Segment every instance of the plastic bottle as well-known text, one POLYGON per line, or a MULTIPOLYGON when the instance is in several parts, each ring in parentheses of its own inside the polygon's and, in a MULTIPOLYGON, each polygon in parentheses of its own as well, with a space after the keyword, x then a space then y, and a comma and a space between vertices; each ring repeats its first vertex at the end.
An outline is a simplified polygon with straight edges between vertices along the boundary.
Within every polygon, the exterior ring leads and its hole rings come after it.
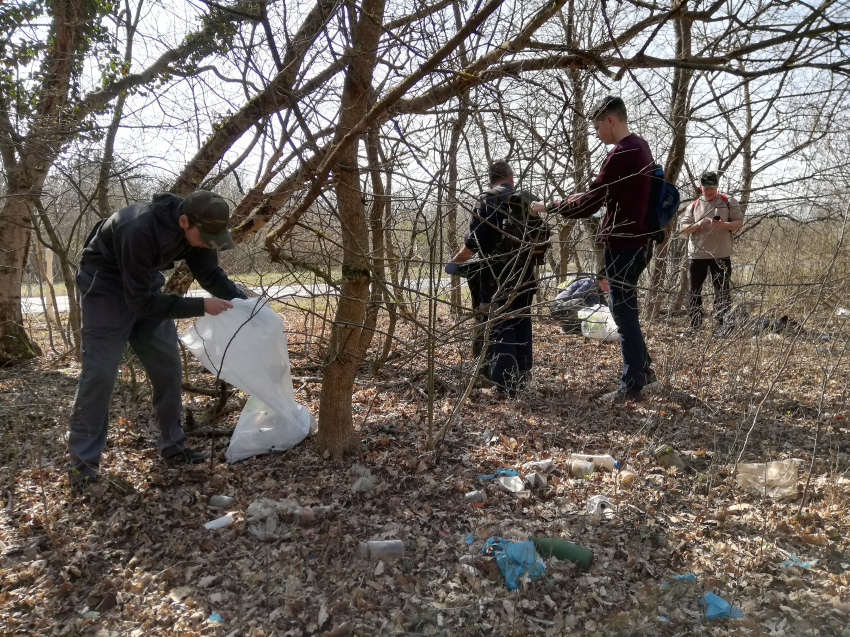
POLYGON ((531 539, 540 555, 545 558, 555 557, 560 560, 565 561, 571 561, 581 568, 586 569, 590 568, 593 560, 593 553, 586 549, 582 548, 562 539, 544 538, 532 537, 531 539))
POLYGON ((226 508, 232 506, 236 500, 234 498, 229 496, 223 495, 214 495, 210 497, 209 504, 210 508, 226 508))
POLYGON ((610 455, 594 455, 573 453, 570 457, 572 459, 583 460, 593 462, 598 467, 603 467, 610 472, 620 468, 621 463, 610 455))
POLYGON ((210 521, 204 524, 204 528, 210 530, 215 529, 222 528, 231 524, 235 521, 232 513, 229 513, 224 516, 210 521))
POLYGON ((383 541, 360 541, 357 554, 359 558, 365 558, 387 560, 403 559, 404 555, 405 547, 403 540, 387 540, 383 541))
POLYGON ((579 459, 574 459, 567 462, 567 469, 570 475, 576 477, 587 477, 593 474, 596 469, 596 465, 592 462, 579 459))

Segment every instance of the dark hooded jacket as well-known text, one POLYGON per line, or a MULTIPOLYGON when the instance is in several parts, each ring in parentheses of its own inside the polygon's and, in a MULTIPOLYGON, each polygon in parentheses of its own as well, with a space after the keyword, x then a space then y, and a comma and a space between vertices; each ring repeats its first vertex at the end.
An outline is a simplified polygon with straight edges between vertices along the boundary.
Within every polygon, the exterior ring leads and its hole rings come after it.
POLYGON ((92 231, 82 252, 80 267, 96 277, 94 284, 114 286, 115 294, 122 294, 129 308, 142 318, 167 319, 198 317, 204 314, 203 298, 168 295, 160 291, 166 280, 161 271, 173 268, 176 260, 185 260, 198 283, 213 296, 227 300, 246 297, 219 267, 217 251, 190 246, 179 224, 183 199, 172 194, 156 194, 150 202, 139 203, 123 208, 98 224, 92 231))

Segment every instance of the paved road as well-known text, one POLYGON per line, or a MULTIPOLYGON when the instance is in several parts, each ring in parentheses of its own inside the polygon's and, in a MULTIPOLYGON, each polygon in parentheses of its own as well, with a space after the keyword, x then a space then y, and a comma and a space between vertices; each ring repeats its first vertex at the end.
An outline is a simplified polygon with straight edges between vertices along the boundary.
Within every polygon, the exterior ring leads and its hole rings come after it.
MULTIPOLYGON (((274 299, 299 297, 308 298, 313 295, 325 294, 335 292, 326 284, 310 285, 266 286, 255 286, 248 289, 258 294, 267 296, 274 299)), ((23 314, 37 314, 44 312, 41 297, 23 297, 21 301, 23 314)), ((57 296, 57 305, 60 312, 68 312, 68 296, 57 296)), ((211 296, 205 290, 193 289, 187 292, 187 296, 207 298, 211 296)))
MULTIPOLYGON (((282 286, 255 286, 247 288, 257 294, 267 296, 273 299, 294 298, 308 298, 316 295, 335 294, 335 290, 326 283, 311 285, 303 285, 297 284, 282 286)), ((23 314, 38 314, 44 312, 41 297, 23 297, 21 301, 23 314)), ((68 296, 58 296, 56 300, 60 312, 68 312, 68 296)), ((198 297, 206 297, 210 296, 205 290, 193 289, 188 291, 187 296, 198 297)), ((418 284, 419 289, 427 290, 428 279, 419 279, 418 284)), ((446 276, 437 281, 438 285, 443 286, 448 285, 450 279, 446 276)), ((415 282, 407 282, 403 285, 407 288, 412 287, 415 282)))

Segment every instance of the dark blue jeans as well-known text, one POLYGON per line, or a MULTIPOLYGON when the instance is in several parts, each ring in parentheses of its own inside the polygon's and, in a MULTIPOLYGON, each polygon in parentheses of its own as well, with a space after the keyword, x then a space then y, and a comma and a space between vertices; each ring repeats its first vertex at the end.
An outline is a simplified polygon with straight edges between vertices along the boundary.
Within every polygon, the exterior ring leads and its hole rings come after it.
POLYGON ((636 285, 641 274, 646 267, 646 247, 605 250, 605 260, 606 274, 610 288, 609 297, 609 306, 620 335, 620 340, 623 362, 623 369, 619 384, 619 389, 628 392, 634 392, 642 389, 650 372, 652 362, 645 343, 640 324, 636 285))
POLYGON ((155 320, 138 317, 126 304, 122 284, 79 269, 76 278, 82 301, 82 369, 69 422, 70 481, 75 482, 98 475, 101 455, 106 445, 110 406, 114 385, 125 347, 129 343, 145 368, 152 385, 152 402, 155 414, 154 419, 159 429, 158 452, 165 457, 186 448, 184 432, 181 423, 182 399, 182 366, 178 348, 176 327, 173 320, 155 320))
POLYGON ((491 318, 493 322, 490 331, 490 344, 486 355, 490 365, 490 378, 501 391, 513 397, 529 379, 533 362, 532 355, 532 322, 529 308, 535 291, 529 291, 518 295, 509 307, 509 311, 517 313, 505 318, 491 318))

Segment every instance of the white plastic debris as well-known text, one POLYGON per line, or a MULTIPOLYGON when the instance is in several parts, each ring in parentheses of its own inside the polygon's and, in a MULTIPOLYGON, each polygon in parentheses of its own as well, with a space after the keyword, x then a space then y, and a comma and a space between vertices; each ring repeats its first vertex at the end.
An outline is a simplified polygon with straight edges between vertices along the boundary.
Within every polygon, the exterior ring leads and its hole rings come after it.
POLYGON ((529 486, 533 488, 537 486, 542 487, 547 486, 548 482, 546 477, 543 473, 535 472, 536 473, 531 473, 525 476, 525 479, 529 486))
POLYGON ((603 514, 609 511, 613 512, 616 508, 616 505, 607 497, 602 495, 595 495, 588 499, 587 504, 587 509, 590 515, 599 514, 603 514))
POLYGON ((495 482, 497 487, 502 490, 511 493, 520 493, 525 489, 524 482, 519 476, 510 476, 506 477, 504 476, 496 479, 495 482))
POLYGON ((293 391, 287 345, 282 319, 267 306, 268 299, 257 298, 249 300, 234 299, 232 308, 216 316, 206 315, 196 320, 195 324, 181 335, 180 339, 189 351, 213 374, 220 374, 221 379, 250 394, 238 421, 226 453, 226 460, 232 463, 252 456, 284 451, 300 443, 315 426, 315 420, 306 408, 296 402, 293 391))
POLYGON ((850 309, 844 308, 838 308, 836 312, 836 315, 841 318, 850 318, 850 309))
POLYGON ((618 329, 609 308, 603 305, 599 305, 579 310, 578 317, 581 321, 581 328, 583 336, 594 339, 606 341, 619 341, 619 336, 618 329))
POLYGON ((231 524, 235 521, 232 513, 229 513, 224 516, 210 521, 204 524, 204 528, 210 530, 215 529, 222 528, 231 524))

